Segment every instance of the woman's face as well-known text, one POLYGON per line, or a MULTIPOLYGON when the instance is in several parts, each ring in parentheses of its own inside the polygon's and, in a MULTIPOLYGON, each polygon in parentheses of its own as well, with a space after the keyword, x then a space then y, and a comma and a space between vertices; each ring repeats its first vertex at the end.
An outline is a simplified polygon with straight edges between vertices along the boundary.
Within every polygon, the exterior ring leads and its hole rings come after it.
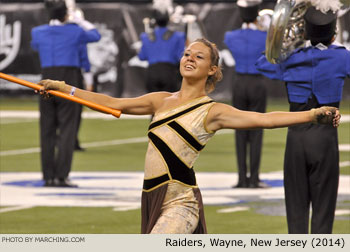
POLYGON ((211 65, 210 49, 204 44, 200 42, 194 42, 187 47, 182 58, 180 62, 180 72, 183 78, 192 79, 201 79, 206 78, 210 75, 214 74, 213 68, 211 65))

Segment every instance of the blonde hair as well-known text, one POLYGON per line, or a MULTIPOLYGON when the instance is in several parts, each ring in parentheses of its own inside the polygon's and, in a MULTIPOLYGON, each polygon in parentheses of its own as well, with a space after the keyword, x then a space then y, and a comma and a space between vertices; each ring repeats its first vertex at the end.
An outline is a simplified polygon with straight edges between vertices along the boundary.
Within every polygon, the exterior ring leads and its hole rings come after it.
POLYGON ((210 50, 211 66, 217 66, 217 71, 212 75, 208 76, 206 83, 206 88, 205 86, 207 93, 208 93, 212 92, 215 88, 216 84, 221 80, 222 80, 223 76, 221 68, 219 65, 219 61, 220 57, 219 56, 219 52, 215 43, 213 43, 208 40, 204 38, 199 38, 201 39, 197 39, 193 42, 198 42, 202 43, 207 46, 210 50))

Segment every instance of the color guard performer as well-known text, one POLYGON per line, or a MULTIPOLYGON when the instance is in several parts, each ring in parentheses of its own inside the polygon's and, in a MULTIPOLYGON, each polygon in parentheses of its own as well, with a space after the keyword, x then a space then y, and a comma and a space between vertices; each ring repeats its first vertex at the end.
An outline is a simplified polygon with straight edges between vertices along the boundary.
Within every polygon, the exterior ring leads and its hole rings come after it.
POLYGON ((214 90, 216 84, 222 77, 219 61, 219 54, 216 45, 205 39, 199 39, 189 45, 180 61, 180 71, 183 78, 180 90, 176 92, 156 92, 133 98, 115 98, 102 94, 95 93, 73 87, 62 81, 42 80, 39 84, 44 85, 40 92, 43 96, 47 90, 57 90, 107 107, 121 109, 124 114, 145 115, 154 115, 148 130, 149 142, 146 157, 141 209, 142 215, 142 233, 207 233, 204 216, 202 199, 201 194, 197 185, 193 165, 200 152, 208 141, 218 130, 226 128, 235 129, 266 128, 286 127, 290 125, 310 122, 330 124, 337 128, 340 118, 339 111, 335 108, 326 107, 300 112, 279 112, 263 113, 242 111, 228 105, 214 102, 207 94, 214 90))

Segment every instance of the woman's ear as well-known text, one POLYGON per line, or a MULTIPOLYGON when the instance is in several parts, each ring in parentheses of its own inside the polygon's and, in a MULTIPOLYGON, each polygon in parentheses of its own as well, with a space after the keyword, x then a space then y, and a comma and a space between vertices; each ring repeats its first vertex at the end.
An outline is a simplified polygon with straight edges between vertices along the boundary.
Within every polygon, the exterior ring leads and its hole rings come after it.
POLYGON ((208 73, 209 76, 211 76, 215 74, 218 68, 217 66, 213 65, 210 67, 210 69, 208 73))

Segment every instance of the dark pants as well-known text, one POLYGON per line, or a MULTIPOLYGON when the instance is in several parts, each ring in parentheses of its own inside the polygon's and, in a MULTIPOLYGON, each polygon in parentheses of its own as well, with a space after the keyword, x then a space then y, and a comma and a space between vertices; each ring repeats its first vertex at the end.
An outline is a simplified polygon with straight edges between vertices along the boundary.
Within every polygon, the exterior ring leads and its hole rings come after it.
MULTIPOLYGON (((78 117, 80 105, 76 103, 54 96, 48 99, 39 98, 40 118, 40 131, 41 153, 41 160, 43 175, 43 179, 67 178, 71 169, 72 158, 73 158, 74 145, 76 138, 78 122, 78 117)), ((66 67, 43 68, 43 79, 63 80, 68 84, 82 88, 82 77, 80 68, 66 67)))
MULTIPOLYGON (((257 184, 259 181, 259 170, 262 146, 263 130, 259 129, 260 130, 235 130, 235 137, 237 157, 238 166, 239 184, 245 185, 252 184, 257 184), (249 149, 250 178, 248 178, 247 173, 248 169, 247 164, 247 157, 248 147, 249 149)), ((237 74, 237 77, 233 87, 233 106, 238 109, 247 111, 266 112, 266 88, 261 80, 262 76, 258 75, 237 74)))
MULTIPOLYGON (((310 204, 312 208, 311 229, 311 233, 332 233, 332 230, 336 205, 339 177, 339 157, 337 129, 329 125, 302 124, 297 126, 289 127, 288 131, 284 165, 284 182, 288 229, 288 233, 308 233, 309 229, 310 204)), ((310 106, 292 104, 291 111, 302 111, 310 108, 310 106)))
POLYGON ((81 117, 83 109, 82 105, 78 104, 79 106, 79 110, 76 116, 77 116, 77 125, 76 140, 74 145, 74 149, 78 149, 81 148, 80 143, 78 136, 79 131, 81 123, 81 117))
POLYGON ((146 87, 148 92, 166 91, 170 92, 174 92, 179 90, 179 86, 180 82, 178 66, 168 63, 157 63, 149 66, 147 74, 147 78, 146 87))

